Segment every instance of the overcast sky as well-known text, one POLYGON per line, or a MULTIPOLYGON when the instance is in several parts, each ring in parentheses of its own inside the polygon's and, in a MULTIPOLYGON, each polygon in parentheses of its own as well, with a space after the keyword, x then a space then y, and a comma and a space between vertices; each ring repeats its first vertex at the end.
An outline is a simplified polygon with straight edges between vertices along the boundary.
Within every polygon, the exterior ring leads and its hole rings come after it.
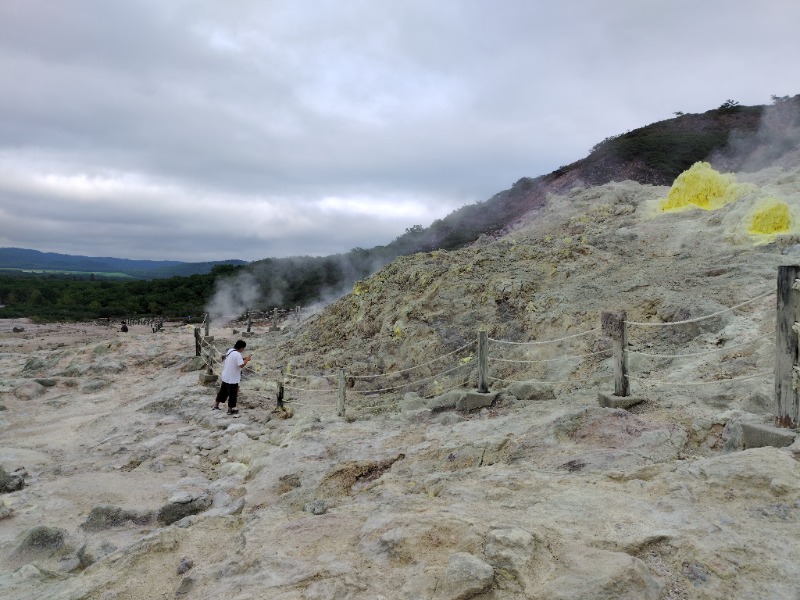
POLYGON ((584 157, 594 144, 610 136, 685 112, 704 112, 732 98, 742 104, 770 104, 770 96, 800 94, 800 2, 796 0, 101 0, 1 0, 0 5, 0 245, 79 255, 193 261, 331 254, 388 243, 415 223, 425 226, 461 206, 489 198, 524 176, 537 176, 584 157))

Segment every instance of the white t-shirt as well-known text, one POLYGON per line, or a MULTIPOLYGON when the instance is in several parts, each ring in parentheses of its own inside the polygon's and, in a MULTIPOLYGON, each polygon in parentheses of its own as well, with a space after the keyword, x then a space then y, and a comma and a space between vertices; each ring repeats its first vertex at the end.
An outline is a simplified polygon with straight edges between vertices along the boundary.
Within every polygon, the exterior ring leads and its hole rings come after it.
POLYGON ((231 349, 228 352, 224 361, 221 377, 222 381, 229 384, 236 384, 240 383, 241 377, 241 367, 244 363, 244 359, 239 351, 231 349))

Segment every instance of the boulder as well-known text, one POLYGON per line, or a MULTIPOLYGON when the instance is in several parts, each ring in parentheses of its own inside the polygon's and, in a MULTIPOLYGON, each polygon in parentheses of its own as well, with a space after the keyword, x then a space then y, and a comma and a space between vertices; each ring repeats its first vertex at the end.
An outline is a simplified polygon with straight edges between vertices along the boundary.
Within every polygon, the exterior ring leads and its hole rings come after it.
POLYGON ((37 559, 51 558, 57 554, 62 553, 66 551, 66 532, 64 529, 45 526, 38 526, 24 532, 20 537, 16 547, 12 552, 11 557, 21 562, 31 562, 37 559))

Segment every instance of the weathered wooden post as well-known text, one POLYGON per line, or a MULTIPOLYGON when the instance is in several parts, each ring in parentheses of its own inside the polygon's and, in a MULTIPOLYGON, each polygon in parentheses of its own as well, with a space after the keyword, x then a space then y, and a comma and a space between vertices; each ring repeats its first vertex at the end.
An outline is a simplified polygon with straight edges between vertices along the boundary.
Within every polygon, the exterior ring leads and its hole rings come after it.
POLYGON ((344 368, 340 368, 339 372, 338 385, 337 417, 345 417, 345 372, 344 368))
POLYGON ((213 373, 213 363, 214 357, 213 336, 207 336, 205 339, 207 352, 206 356, 207 374, 210 375, 213 373))
POLYGON ((207 338, 210 334, 210 324, 207 312, 204 316, 205 330, 205 335, 207 338))
POLYGON ((197 357, 201 356, 202 350, 201 336, 199 327, 194 327, 195 346, 196 352, 197 357))
POLYGON ((488 380, 488 336, 486 331, 480 331, 478 341, 478 380, 477 384, 478 392, 483 393, 489 393, 488 380))
POLYGON ((201 383, 215 383, 219 377, 213 373, 213 362, 215 349, 213 344, 214 336, 205 336, 202 341, 203 345, 206 350, 205 359, 207 367, 206 372, 200 375, 200 379, 201 383))
POLYGON ((247 317, 247 333, 251 333, 252 321, 252 316, 250 312, 248 312, 247 317))
POLYGON ((603 335, 611 338, 612 342, 613 358, 615 382, 614 385, 614 396, 623 397, 629 396, 630 392, 629 381, 627 375, 627 350, 626 312, 622 311, 613 312, 610 311, 601 313, 601 327, 603 335))
POLYGON ((283 409, 284 405, 284 370, 281 366, 279 374, 279 378, 276 383, 277 387, 276 398, 276 408, 283 409))
POLYGON ((798 366, 798 335, 800 315, 800 266, 779 266, 777 282, 777 305, 775 379, 775 424, 780 427, 797 428, 800 409, 800 370, 798 366))

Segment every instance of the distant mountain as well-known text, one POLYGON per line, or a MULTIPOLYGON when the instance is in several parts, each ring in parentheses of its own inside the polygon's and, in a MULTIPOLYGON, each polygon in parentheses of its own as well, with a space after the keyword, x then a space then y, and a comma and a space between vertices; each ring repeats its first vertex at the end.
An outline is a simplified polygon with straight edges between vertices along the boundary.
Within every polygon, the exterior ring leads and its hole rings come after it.
POLYGON ((0 269, 9 269, 51 271, 65 271, 99 275, 108 274, 123 274, 138 279, 156 279, 210 273, 213 267, 220 264, 233 265, 246 265, 246 261, 236 260, 191 263, 178 261, 135 260, 106 257, 92 257, 41 252, 36 250, 17 248, 0 248, 0 269))

